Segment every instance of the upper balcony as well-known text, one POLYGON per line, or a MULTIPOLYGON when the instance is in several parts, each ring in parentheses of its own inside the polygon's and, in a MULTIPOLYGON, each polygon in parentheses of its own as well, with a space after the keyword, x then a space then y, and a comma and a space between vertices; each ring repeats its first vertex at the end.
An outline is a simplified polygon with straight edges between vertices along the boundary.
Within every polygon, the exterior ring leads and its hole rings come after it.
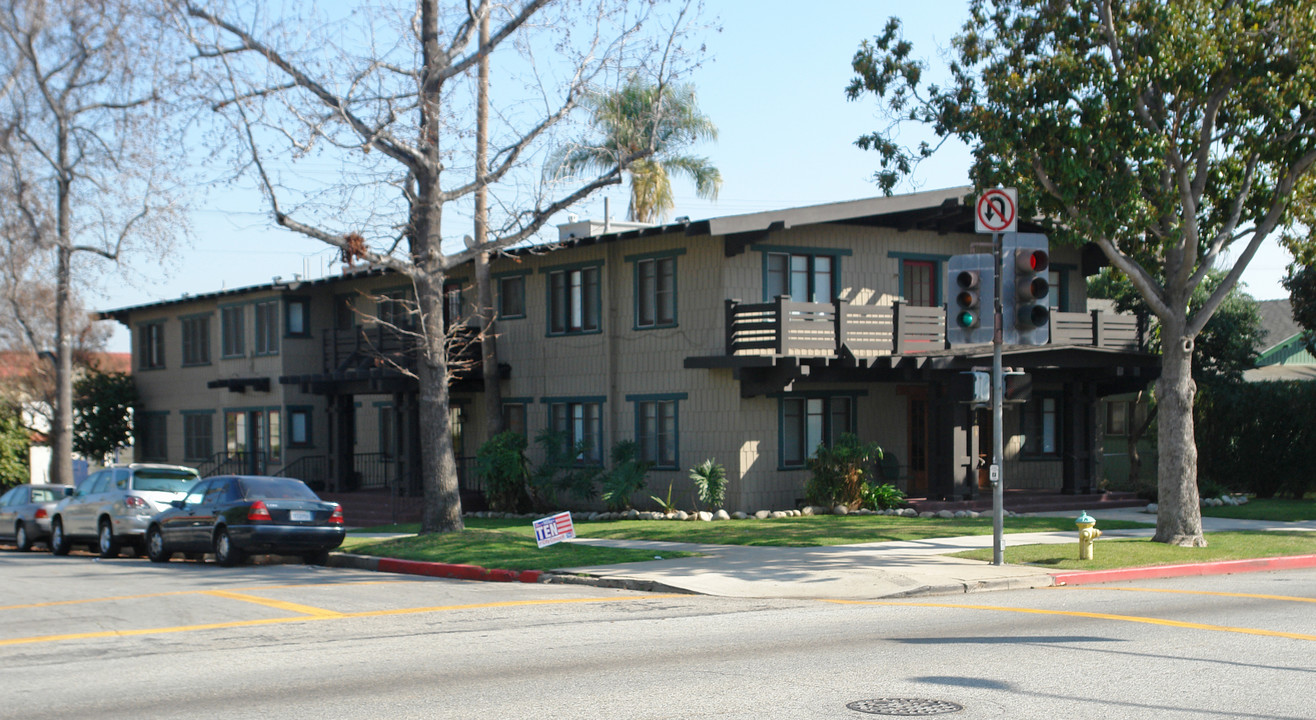
MULTIPOLYGON (((321 372, 313 374, 288 375, 280 378, 281 384, 301 384, 309 392, 339 394, 394 392, 406 391, 414 387, 420 339, 417 334, 382 323, 369 323, 349 328, 324 330, 322 335, 321 372)), ((482 382, 481 358, 482 350, 477 329, 466 326, 454 328, 447 342, 449 375, 451 384, 482 382)))
MULTIPOLYGON (((912 306, 898 302, 891 306, 857 305, 840 301, 825 303, 794 302, 786 295, 769 302, 750 304, 735 300, 725 300, 725 356, 730 357, 759 356, 775 357, 824 358, 847 355, 857 358, 947 352, 951 347, 947 342, 944 308, 912 306)), ((1140 352, 1147 349, 1146 322, 1138 317, 1094 311, 1086 313, 1052 312, 1051 317, 1050 346, 1082 346, 1121 351, 1140 352)))

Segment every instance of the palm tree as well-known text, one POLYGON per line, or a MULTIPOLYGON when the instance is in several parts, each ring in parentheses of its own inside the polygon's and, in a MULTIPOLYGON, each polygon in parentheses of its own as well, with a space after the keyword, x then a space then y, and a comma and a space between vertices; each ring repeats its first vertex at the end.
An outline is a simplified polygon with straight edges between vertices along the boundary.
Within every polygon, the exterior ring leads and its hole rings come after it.
POLYGON ((560 175, 573 175, 592 170, 608 171, 625 157, 644 156, 629 165, 630 191, 628 220, 651 223, 665 218, 674 205, 670 176, 678 173, 693 179, 698 197, 715 201, 721 184, 721 174, 708 158, 682 154, 684 148, 704 140, 717 140, 717 130, 714 124, 698 110, 693 85, 654 85, 633 74, 621 88, 611 92, 591 94, 582 104, 591 112, 593 125, 602 135, 601 139, 563 149, 555 164, 560 175))

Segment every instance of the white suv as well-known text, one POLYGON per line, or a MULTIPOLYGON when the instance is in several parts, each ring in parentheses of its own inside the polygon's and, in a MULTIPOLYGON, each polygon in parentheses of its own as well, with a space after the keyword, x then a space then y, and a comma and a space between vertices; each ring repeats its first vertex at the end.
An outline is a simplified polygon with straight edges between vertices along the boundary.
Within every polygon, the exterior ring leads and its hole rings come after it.
POLYGON ((90 475, 72 496, 61 501, 52 512, 50 546, 55 555, 67 555, 74 543, 88 543, 104 558, 117 556, 121 547, 128 546, 140 555, 144 547, 144 536, 150 517, 167 508, 174 499, 182 499, 193 484, 200 479, 196 469, 183 466, 135 463, 130 465, 106 468, 90 475))

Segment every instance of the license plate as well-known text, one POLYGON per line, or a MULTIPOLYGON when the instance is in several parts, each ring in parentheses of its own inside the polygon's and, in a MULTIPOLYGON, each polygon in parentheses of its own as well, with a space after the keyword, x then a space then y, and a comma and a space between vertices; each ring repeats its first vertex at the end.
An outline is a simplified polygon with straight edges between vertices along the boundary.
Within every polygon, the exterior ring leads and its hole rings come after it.
POLYGON ((310 511, 302 510, 290 510, 289 519, 294 522, 309 522, 312 518, 312 514, 310 511))

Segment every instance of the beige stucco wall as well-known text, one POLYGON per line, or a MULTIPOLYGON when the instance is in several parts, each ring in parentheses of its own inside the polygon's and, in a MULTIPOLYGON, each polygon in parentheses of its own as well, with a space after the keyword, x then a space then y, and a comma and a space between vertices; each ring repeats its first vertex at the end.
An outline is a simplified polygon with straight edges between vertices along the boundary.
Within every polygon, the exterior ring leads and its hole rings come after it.
MULTIPOLYGON (((526 272, 526 317, 498 322, 500 360, 512 368, 502 388, 503 397, 527 401, 527 430, 531 439, 548 425, 548 398, 603 398, 605 446, 635 436, 635 407, 628 395, 679 394, 679 470, 654 470, 638 502, 651 506, 648 495, 665 495, 669 484, 684 506, 692 503, 688 469, 710 457, 724 463, 730 477, 727 508, 746 510, 791 508, 802 497, 807 470, 778 470, 778 398, 740 398, 740 384, 729 369, 685 369, 685 358, 724 354, 724 301, 733 298, 755 303, 763 300, 763 247, 850 250, 840 258, 841 299, 855 304, 888 305, 898 298, 902 256, 943 257, 970 251, 981 236, 834 225, 784 229, 728 258, 721 237, 669 234, 496 259, 493 273, 526 272), (602 332, 578 335, 547 336, 546 268, 601 261, 602 332), (634 256, 677 251, 677 327, 656 329, 634 328, 634 256)), ((307 284, 284 293, 272 290, 174 304, 132 312, 130 326, 165 318, 166 370, 136 371, 145 409, 168 412, 169 460, 182 461, 182 411, 215 409, 213 448, 223 450, 224 409, 312 407, 313 445, 305 449, 284 448, 287 463, 307 454, 327 454, 329 425, 323 399, 277 381, 280 376, 322 372, 322 332, 333 325, 335 295, 354 295, 363 312, 375 312, 370 293, 409 285, 397 276, 370 276, 307 284), (256 357, 251 355, 253 322, 247 314, 247 356, 233 359, 220 358, 220 305, 288 296, 309 298, 311 338, 281 338, 279 355, 256 357), (211 311, 211 365, 181 369, 181 316, 211 311), (238 393, 204 387, 210 379, 269 376, 271 391, 238 393)), ((895 383, 843 388, 858 391, 857 422, 861 439, 875 441, 908 463, 907 398, 895 383)), ((357 396, 357 452, 377 452, 379 404, 392 401, 391 396, 357 396)), ((1012 487, 1058 487, 1060 462, 1028 461, 1007 465, 1012 487)), ((466 456, 473 455, 484 438, 483 406, 478 395, 458 393, 452 399, 463 411, 466 456)), ((1007 410, 1007 458, 1013 460, 1021 444, 1017 410, 1007 410)), ((1082 310, 1082 279, 1076 271, 1069 276, 1070 311, 1082 310)), ((1078 267, 1077 249, 1055 248, 1052 263, 1078 267)), ((451 276, 463 280, 468 312, 474 293, 465 267, 451 276)))

